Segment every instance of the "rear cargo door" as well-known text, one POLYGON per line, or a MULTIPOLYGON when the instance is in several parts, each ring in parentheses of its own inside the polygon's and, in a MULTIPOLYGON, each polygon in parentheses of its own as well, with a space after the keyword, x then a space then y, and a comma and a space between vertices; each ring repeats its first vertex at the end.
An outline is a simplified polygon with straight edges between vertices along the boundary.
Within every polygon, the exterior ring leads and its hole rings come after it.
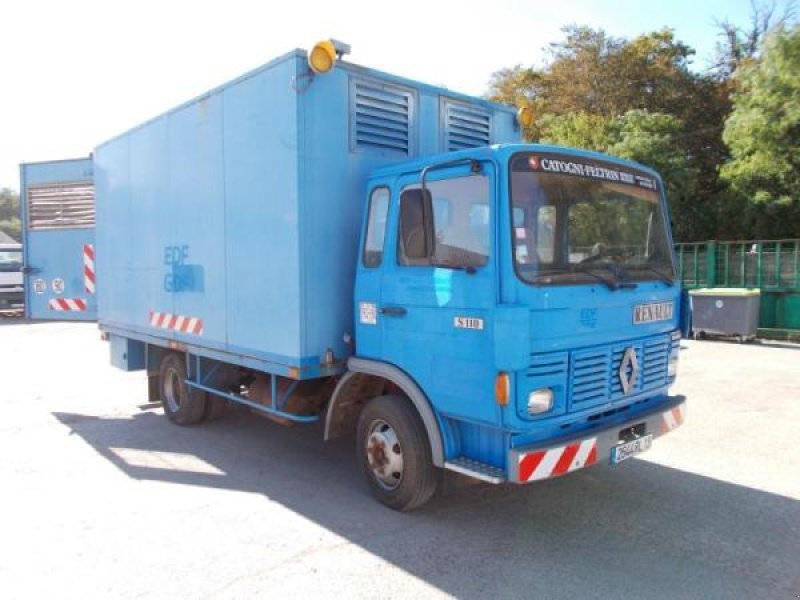
POLYGON ((21 195, 24 229, 24 260, 26 317, 34 319, 78 320, 96 320, 95 270, 94 261, 95 213, 94 188, 90 169, 83 168, 77 173, 81 178, 62 181, 36 181, 47 177, 37 177, 37 165, 24 165, 21 195))

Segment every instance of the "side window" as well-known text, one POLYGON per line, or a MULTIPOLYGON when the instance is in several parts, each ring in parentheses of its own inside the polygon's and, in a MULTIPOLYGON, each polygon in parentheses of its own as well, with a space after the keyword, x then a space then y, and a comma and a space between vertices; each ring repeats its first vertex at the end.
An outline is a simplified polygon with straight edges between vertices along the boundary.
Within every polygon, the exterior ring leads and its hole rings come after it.
MULTIPOLYGON (((407 266, 478 267, 484 266, 488 260, 491 237, 489 184, 487 175, 470 175, 468 176, 428 182, 426 187, 431 197, 428 211, 432 212, 434 238, 431 252, 423 259, 417 258, 415 232, 409 230, 406 242, 402 231, 398 238, 398 263, 407 266), (407 242, 414 245, 410 253, 405 252, 407 242)), ((422 240, 425 236, 423 228, 419 228, 418 234, 422 240)), ((401 218, 403 214, 404 199, 401 195, 401 218)), ((405 189, 419 189, 418 184, 405 189)))
POLYGON ((390 195, 387 187, 380 187, 372 191, 370 198, 366 233, 362 259, 364 267, 373 268, 379 267, 382 262, 390 195))

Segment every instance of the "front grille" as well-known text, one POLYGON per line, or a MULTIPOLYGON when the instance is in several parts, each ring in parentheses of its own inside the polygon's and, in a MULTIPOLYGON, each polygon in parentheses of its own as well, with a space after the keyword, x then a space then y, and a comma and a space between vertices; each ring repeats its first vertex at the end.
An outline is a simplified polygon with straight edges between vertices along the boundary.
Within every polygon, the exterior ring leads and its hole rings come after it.
MULTIPOLYGON (((567 408, 569 412, 594 407, 664 386, 668 383, 667 379, 668 361, 671 348, 680 341, 671 339, 669 333, 656 336, 558 353, 534 354, 527 373, 529 377, 540 377, 546 373, 551 378, 559 371, 567 392, 567 408), (626 352, 629 348, 633 348, 638 368, 627 395, 624 390, 619 374, 626 352)), ((631 364, 626 364, 625 377, 631 378, 634 370, 631 364)))

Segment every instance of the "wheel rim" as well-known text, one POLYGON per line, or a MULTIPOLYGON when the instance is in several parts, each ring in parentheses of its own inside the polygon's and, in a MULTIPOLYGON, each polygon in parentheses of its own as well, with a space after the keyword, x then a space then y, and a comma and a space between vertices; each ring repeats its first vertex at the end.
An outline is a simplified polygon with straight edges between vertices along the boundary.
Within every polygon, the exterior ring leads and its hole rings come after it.
POLYGON ((165 374, 164 389, 164 394, 169 408, 172 413, 176 412, 180 409, 181 399, 181 387, 182 383, 176 369, 168 369, 165 374))
POLYGON ((401 447, 395 431, 386 421, 380 419, 373 422, 370 427, 366 442, 366 451, 370 469, 374 478, 384 489, 391 490, 395 489, 401 484, 403 473, 403 456, 401 447))

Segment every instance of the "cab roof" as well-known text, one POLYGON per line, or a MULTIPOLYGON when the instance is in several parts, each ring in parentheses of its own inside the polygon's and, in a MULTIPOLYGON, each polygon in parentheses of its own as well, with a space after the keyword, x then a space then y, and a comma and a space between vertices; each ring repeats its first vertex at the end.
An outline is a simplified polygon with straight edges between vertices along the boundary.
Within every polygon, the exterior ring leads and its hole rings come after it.
POLYGON ((504 162, 512 155, 519 152, 534 152, 551 153, 592 159, 635 169, 649 174, 660 180, 660 175, 650 167, 636 162, 597 152, 554 145, 515 143, 513 144, 498 144, 451 152, 429 155, 378 168, 372 173, 373 178, 383 178, 418 172, 428 165, 451 160, 463 159, 493 160, 504 162))

